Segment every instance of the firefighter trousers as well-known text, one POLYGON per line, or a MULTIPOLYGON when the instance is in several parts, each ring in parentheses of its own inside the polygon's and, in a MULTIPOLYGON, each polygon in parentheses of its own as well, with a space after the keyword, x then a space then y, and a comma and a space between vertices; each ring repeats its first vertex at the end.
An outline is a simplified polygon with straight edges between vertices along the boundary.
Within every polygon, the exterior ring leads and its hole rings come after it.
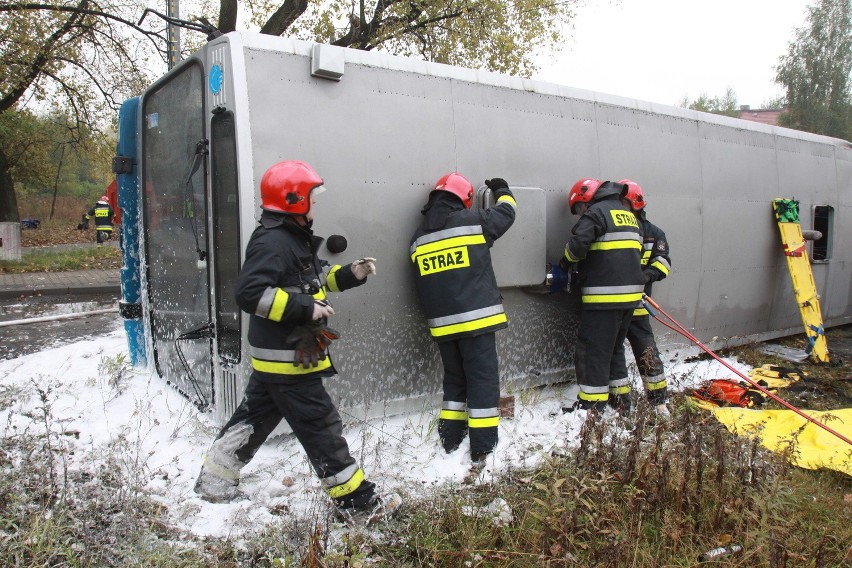
POLYGON ((493 451, 498 442, 499 404, 500 388, 495 333, 481 334, 438 343, 444 369, 443 390, 443 401, 438 430, 444 449, 448 452, 455 450, 469 431, 472 460, 480 460, 493 451))
POLYGON ((578 342, 575 351, 575 367, 579 389, 578 400, 581 408, 601 410, 608 404, 625 412, 630 410, 630 386, 626 365, 624 343, 632 317, 633 308, 622 310, 581 310, 578 342))
POLYGON ((364 479, 364 474, 350 454, 347 442, 342 434, 342 420, 320 378, 300 379, 287 379, 279 382, 256 380, 254 373, 250 379, 243 399, 231 418, 221 430, 208 455, 208 464, 212 458, 227 468, 230 462, 238 471, 252 459, 259 448, 284 418, 303 448, 327 492, 338 506, 363 506, 372 500, 375 486, 364 479))
POLYGON ((667 384, 664 374, 664 367, 655 340, 649 315, 634 316, 631 321, 627 335, 627 339, 633 352, 637 367, 642 378, 648 400, 652 405, 663 404, 667 399, 667 384))

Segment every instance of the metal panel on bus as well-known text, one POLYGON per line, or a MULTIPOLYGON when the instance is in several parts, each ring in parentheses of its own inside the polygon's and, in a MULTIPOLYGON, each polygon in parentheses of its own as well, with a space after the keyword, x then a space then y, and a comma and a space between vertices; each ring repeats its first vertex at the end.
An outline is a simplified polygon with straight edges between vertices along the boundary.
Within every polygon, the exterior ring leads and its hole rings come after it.
MULTIPOLYGON (((499 287, 516 287, 541 285, 545 277, 544 257, 546 230, 546 225, 543 220, 545 215, 545 193, 539 188, 510 186, 518 206, 513 227, 521 230, 509 230, 495 242, 491 249, 492 264, 499 287)), ((486 209, 492 207, 495 203, 492 191, 485 186, 481 186, 476 191, 475 206, 486 209)))
MULTIPOLYGON (((478 85, 482 94, 506 95, 503 103, 495 99, 486 117, 472 101, 474 93, 464 91, 470 86, 450 79, 349 64, 339 83, 306 76, 303 57, 253 50, 246 70, 256 177, 277 160, 292 158, 306 160, 320 173, 328 190, 317 199, 314 230, 320 236, 341 235, 349 242, 346 252, 332 255, 324 246, 319 254, 333 263, 346 263, 363 256, 378 256, 378 272, 365 286, 331 297, 339 315, 330 324, 343 332, 343 339, 334 345, 335 364, 342 378, 328 383, 343 405, 366 406, 433 396, 440 392, 442 371, 438 351, 431 339, 415 293, 408 243, 421 218, 420 212, 438 177, 457 170, 479 185, 486 177, 507 176, 505 166, 510 161, 515 178, 524 179, 518 168, 534 177, 536 166, 521 166, 526 158, 499 150, 501 136, 494 136, 497 151, 482 136, 484 124, 490 132, 511 133, 524 122, 502 108, 520 102, 514 92, 478 85), (475 133, 464 125, 475 122, 478 126, 475 133)), ((496 245, 494 255, 501 286, 537 285, 544 279, 546 194, 539 188, 522 188, 518 195, 520 221, 496 245), (513 260, 498 253, 502 248, 521 255, 521 265, 500 267, 513 260)), ((500 332, 497 341, 550 341, 540 316, 548 300, 532 299, 526 294, 503 293, 513 335, 500 332)), ((516 360, 502 366, 501 375, 522 381, 552 368, 553 360, 569 361, 570 346, 566 340, 546 360, 516 360)), ((564 322, 553 321, 566 335, 564 322)), ((554 160, 559 149, 550 148, 554 160)), ((519 139, 513 138, 512 147, 517 148, 519 139)), ((558 176, 541 170, 540 175, 558 176)))

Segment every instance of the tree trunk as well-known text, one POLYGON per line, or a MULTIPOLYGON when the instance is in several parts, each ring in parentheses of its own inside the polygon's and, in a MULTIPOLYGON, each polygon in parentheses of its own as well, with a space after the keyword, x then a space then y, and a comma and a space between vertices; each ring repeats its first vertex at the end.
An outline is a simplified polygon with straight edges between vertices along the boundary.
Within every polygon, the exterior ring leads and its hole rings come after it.
POLYGON ((307 8, 307 0, 285 0, 276 12, 271 15, 260 31, 261 34, 276 35, 281 35, 307 8))
POLYGON ((55 180, 50 212, 49 216, 49 220, 53 220, 58 191, 58 185, 61 173, 61 169, 63 165, 64 157, 65 144, 63 143, 61 147, 61 154, 58 166, 55 180))
POLYGON ((218 30, 224 33, 235 31, 238 11, 238 4, 236 0, 220 0, 220 8, 218 24, 218 30))
POLYGON ((9 170, 9 162, 5 153, 0 148, 0 222, 20 222, 13 180, 9 170))

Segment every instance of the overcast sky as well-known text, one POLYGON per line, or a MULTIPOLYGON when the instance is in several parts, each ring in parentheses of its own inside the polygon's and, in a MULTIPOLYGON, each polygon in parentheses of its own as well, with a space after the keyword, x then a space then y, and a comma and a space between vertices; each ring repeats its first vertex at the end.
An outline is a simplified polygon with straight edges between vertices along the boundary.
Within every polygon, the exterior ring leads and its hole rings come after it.
POLYGON ((806 25, 806 6, 815 4, 818 0, 717 0, 707 3, 671 0, 587 0, 587 6, 578 8, 574 31, 566 34, 569 38, 562 53, 544 64, 534 79, 676 106, 686 94, 692 101, 703 93, 711 97, 722 97, 729 86, 736 92, 738 103, 757 108, 770 99, 783 94, 783 89, 774 83, 774 67, 794 36, 794 29, 806 25))

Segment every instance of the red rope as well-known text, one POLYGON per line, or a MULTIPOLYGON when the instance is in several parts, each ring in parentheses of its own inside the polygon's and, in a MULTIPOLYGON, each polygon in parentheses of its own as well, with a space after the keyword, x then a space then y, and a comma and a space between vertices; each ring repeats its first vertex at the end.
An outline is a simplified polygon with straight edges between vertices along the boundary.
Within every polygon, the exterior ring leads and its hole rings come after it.
POLYGON ((663 325, 682 335, 693 342, 704 351, 759 391, 797 414, 847 443, 852 445, 852 440, 844 436, 833 429, 806 414, 799 409, 788 403, 753 380, 745 375, 721 358, 708 348, 691 333, 666 312, 649 296, 643 294, 643 303, 654 318, 663 325), (672 322, 674 326, 662 320, 655 312, 659 312, 672 322))

